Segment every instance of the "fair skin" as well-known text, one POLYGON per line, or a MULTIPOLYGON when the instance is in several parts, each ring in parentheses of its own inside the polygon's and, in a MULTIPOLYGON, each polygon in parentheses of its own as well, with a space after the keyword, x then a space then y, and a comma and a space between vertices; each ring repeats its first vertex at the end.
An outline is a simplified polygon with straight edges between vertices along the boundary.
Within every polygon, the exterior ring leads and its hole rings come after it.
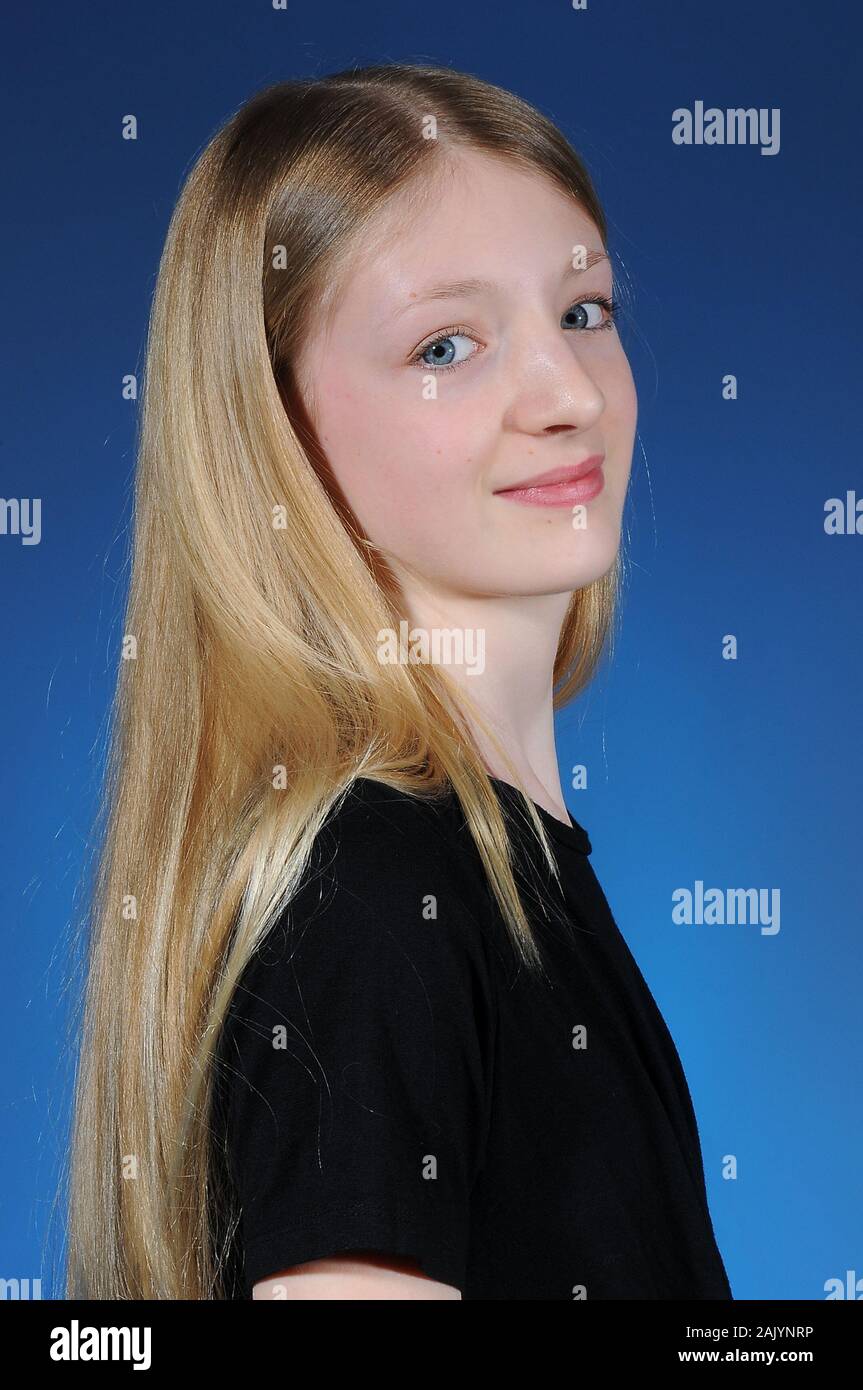
POLYGON ((253 1299, 316 1300, 400 1300, 461 1300, 461 1293, 458 1289, 431 1279, 413 1262, 370 1252, 353 1252, 348 1255, 312 1261, 257 1283, 253 1290, 253 1299))
MULTIPOLYGON (((449 665, 446 672, 476 703, 502 741, 527 792, 537 803, 568 825, 555 745, 551 675, 570 595, 608 572, 617 554, 636 427, 637 401, 630 367, 610 314, 594 300, 613 298, 612 270, 591 217, 546 178, 475 151, 459 149, 425 201, 410 189, 393 199, 347 265, 330 321, 311 333, 298 364, 300 388, 335 480, 366 535, 381 549, 400 584, 412 627, 483 630, 486 663, 480 675, 449 665), (582 505, 582 525, 573 526, 573 507, 525 505, 499 493, 542 473, 604 454, 602 490, 582 505), (470 279, 492 282, 428 300, 428 289, 470 279), (572 268, 576 247, 586 248, 587 269, 572 268), (436 399, 426 385, 435 377, 436 399)), ((458 1290, 429 1279, 415 1266, 378 1254, 356 1252, 282 1271, 255 1286, 254 1298, 461 1298, 458 1290)), ((490 773, 511 782, 514 776, 476 725, 472 725, 490 773)))

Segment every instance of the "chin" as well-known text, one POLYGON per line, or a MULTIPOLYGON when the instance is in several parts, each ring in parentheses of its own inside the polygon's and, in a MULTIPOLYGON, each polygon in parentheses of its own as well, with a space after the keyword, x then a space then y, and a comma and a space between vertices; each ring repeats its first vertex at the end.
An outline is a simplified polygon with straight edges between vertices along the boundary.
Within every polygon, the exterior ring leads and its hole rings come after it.
POLYGON ((519 562, 512 556, 505 572, 511 592, 530 594, 545 594, 569 592, 584 588, 606 575, 615 563, 620 543, 620 532, 605 532, 591 535, 585 532, 575 533, 563 543, 533 546, 530 554, 519 562))
POLYGON ((569 594, 585 587, 602 577, 611 569, 614 559, 612 555, 605 564, 593 566, 577 565, 552 567, 533 565, 524 570, 511 566, 503 573, 462 581, 456 585, 461 591, 479 597, 533 597, 569 594))

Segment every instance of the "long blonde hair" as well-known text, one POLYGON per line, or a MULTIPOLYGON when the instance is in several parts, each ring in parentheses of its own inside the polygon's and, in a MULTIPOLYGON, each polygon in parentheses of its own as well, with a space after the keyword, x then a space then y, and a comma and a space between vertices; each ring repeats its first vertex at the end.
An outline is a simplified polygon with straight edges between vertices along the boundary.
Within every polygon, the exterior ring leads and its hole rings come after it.
MULTIPOLYGON (((324 305, 348 249, 393 192, 434 173, 447 148, 472 147, 545 174, 589 214, 606 244, 608 229, 587 172, 562 134, 533 107, 503 89, 449 69, 389 63, 270 87, 253 96, 213 137, 192 167, 170 222, 150 318, 137 463, 132 568, 102 807, 105 829, 92 896, 68 1187, 67 1297, 202 1300, 225 1297, 224 1272, 231 1227, 222 1220, 226 1195, 214 1169, 210 1127, 215 1045, 237 980, 255 948, 298 887, 319 829, 359 775, 422 797, 457 794, 504 919, 525 965, 539 967, 539 954, 517 890, 505 820, 454 689, 441 666, 379 663, 376 636, 405 615, 384 560, 335 498, 297 395, 292 368, 312 315, 324 305), (422 120, 432 112, 438 138, 422 139, 422 120)), ((555 709, 574 697, 592 679, 617 609, 620 558, 605 576, 571 596, 554 668, 555 709)), ((554 872, 552 853, 532 801, 523 807, 554 872)))

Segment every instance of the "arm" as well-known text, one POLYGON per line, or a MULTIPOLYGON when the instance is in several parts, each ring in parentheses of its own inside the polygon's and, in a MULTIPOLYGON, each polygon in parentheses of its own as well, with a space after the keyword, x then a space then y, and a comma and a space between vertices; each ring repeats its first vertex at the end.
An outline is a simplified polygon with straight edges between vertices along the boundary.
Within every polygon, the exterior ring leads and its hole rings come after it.
POLYGON ((252 1299, 332 1300, 459 1300, 463 1297, 457 1288, 434 1280, 424 1274, 414 1262, 377 1254, 358 1252, 354 1255, 320 1259, 288 1269, 254 1285, 252 1299))
POLYGON ((223 1056, 228 1091, 226 1146, 241 1214, 246 1297, 434 1297, 459 1298, 465 1282, 469 1245, 471 1188, 483 1164, 493 1059, 495 999, 477 921, 459 896, 445 860, 406 800, 398 803, 400 822, 392 825, 381 814, 345 817, 334 842, 323 843, 314 873, 273 928, 239 985, 225 1029, 223 1056), (438 915, 426 915, 430 894, 438 915))

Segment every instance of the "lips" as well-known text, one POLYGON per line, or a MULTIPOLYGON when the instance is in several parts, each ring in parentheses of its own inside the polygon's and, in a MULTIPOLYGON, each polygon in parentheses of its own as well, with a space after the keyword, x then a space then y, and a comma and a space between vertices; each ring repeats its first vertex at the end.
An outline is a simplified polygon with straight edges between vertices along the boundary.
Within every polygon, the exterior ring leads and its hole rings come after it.
POLYGON ((527 489, 574 482, 599 467, 604 461, 604 454, 596 454, 585 459, 578 463, 557 467, 538 474, 504 488, 496 490, 495 494, 519 491, 527 489))

